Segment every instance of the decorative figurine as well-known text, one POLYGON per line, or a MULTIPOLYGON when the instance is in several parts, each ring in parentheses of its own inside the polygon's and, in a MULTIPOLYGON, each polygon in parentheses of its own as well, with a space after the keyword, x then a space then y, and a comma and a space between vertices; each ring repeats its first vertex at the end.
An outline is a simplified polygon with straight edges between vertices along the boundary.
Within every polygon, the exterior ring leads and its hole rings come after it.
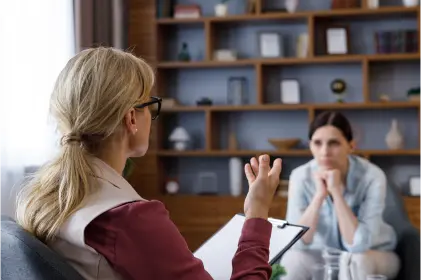
POLYGON ((330 87, 334 95, 335 93, 337 100, 337 102, 342 103, 344 102, 344 93, 346 89, 346 84, 344 80, 340 79, 336 79, 331 82, 330 87))
POLYGON ((191 57, 188 49, 188 45, 185 41, 182 45, 182 48, 179 54, 178 55, 178 60, 183 61, 190 61, 191 59, 191 57))

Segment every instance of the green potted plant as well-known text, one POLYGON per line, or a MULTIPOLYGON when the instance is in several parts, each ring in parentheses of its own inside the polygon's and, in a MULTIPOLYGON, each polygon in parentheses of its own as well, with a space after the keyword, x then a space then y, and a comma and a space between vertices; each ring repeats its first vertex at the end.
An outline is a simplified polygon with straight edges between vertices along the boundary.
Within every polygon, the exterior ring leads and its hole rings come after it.
POLYGON ((285 276, 286 275, 286 271, 284 267, 279 264, 276 264, 272 265, 272 273, 270 279, 271 280, 279 280, 281 276, 285 276))
POLYGON ((228 12, 228 7, 227 2, 228 4, 229 0, 221 0, 220 3, 216 4, 215 7, 215 14, 218 18, 219 17, 227 16, 228 12))

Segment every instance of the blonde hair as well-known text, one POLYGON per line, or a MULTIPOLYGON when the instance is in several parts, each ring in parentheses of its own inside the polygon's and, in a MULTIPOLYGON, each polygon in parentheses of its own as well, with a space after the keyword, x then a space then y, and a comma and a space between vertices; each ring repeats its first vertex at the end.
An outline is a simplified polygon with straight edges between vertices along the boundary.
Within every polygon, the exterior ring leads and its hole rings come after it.
POLYGON ((62 146, 57 157, 43 166, 24 187, 18 195, 16 217, 18 223, 41 240, 46 242, 54 238, 56 232, 72 213, 80 208, 85 197, 96 190, 97 186, 92 184, 92 180, 88 180, 93 171, 91 158, 95 149, 99 147, 102 141, 115 134, 121 126, 124 116, 130 108, 138 102, 143 102, 147 100, 154 83, 154 74, 152 69, 144 60, 126 52, 111 48, 100 47, 85 50, 79 53, 69 61, 58 77, 50 101, 50 110, 62 135, 62 146))

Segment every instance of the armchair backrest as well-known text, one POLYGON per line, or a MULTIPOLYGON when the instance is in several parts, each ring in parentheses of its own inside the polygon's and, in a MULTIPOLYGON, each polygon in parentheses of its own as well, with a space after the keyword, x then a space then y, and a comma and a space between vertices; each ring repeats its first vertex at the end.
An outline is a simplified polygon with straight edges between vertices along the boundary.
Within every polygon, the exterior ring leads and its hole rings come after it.
POLYGON ((19 226, 14 220, 5 216, 1 216, 1 280, 43 280, 47 279, 64 280, 83 280, 83 278, 67 263, 61 257, 42 242, 19 226))

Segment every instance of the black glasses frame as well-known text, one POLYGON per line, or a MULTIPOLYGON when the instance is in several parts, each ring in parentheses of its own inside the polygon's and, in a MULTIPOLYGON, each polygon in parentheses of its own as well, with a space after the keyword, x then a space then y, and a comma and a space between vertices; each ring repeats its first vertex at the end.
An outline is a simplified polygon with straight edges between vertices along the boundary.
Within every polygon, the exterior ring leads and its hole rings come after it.
POLYGON ((134 106, 134 108, 139 109, 145 108, 146 107, 157 103, 158 105, 158 107, 154 116, 152 116, 152 120, 156 120, 159 116, 161 108, 162 98, 154 96, 149 97, 152 99, 151 101, 140 104, 134 106))

